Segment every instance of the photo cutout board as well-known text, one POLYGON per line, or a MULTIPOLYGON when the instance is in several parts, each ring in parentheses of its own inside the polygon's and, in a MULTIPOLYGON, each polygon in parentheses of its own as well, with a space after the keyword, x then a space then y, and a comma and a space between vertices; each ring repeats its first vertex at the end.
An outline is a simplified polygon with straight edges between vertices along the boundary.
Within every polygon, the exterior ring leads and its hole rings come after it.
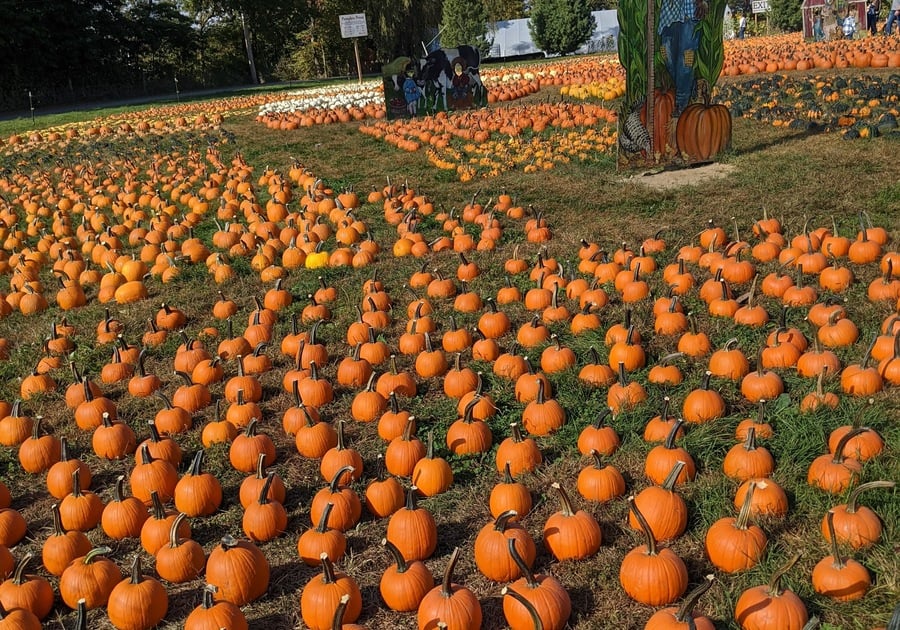
POLYGON ((487 104, 487 91, 480 77, 480 54, 477 48, 465 45, 450 49, 438 49, 421 58, 399 57, 382 68, 385 101, 387 117, 391 119, 418 117, 444 112, 482 107, 487 104))

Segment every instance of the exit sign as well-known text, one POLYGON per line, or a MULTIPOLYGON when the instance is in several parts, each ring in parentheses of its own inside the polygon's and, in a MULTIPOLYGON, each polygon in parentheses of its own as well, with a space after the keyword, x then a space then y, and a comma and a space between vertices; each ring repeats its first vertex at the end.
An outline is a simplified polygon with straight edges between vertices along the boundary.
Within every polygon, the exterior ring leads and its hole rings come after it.
POLYGON ((769 10, 769 5, 768 0, 752 0, 752 13, 756 14, 761 13, 767 13, 769 10))

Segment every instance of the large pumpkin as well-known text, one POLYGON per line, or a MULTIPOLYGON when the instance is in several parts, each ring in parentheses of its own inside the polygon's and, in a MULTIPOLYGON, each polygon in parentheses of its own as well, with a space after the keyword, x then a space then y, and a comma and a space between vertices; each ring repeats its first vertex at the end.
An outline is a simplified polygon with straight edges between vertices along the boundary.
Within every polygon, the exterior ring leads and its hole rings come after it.
POLYGON ((732 131, 732 122, 730 112, 726 106, 719 104, 710 104, 706 102, 689 104, 679 117, 676 127, 676 142, 679 151, 687 155, 691 160, 700 161, 709 159, 730 146, 732 131))

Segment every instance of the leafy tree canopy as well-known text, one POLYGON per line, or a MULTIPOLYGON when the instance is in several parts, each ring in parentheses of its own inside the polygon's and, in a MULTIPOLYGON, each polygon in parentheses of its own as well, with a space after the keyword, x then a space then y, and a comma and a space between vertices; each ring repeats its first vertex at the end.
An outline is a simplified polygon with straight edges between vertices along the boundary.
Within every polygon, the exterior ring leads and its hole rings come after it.
POLYGON ((529 29, 533 40, 538 47, 549 54, 571 54, 589 39, 595 27, 595 23, 588 0, 534 0, 529 15, 529 29))

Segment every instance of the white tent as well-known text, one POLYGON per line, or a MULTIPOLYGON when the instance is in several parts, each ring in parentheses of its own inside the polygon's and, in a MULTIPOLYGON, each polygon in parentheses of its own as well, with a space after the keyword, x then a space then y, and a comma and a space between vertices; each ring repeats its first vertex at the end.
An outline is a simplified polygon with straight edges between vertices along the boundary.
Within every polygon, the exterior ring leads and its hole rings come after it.
MULTIPOLYGON (((492 45, 487 58, 510 57, 533 54, 542 52, 534 45, 528 26, 529 19, 517 19, 497 22, 489 28, 489 35, 492 39, 492 45)), ((611 52, 617 51, 617 42, 619 31, 616 11, 612 10, 592 12, 595 22, 595 29, 590 38, 576 53, 611 52)))

